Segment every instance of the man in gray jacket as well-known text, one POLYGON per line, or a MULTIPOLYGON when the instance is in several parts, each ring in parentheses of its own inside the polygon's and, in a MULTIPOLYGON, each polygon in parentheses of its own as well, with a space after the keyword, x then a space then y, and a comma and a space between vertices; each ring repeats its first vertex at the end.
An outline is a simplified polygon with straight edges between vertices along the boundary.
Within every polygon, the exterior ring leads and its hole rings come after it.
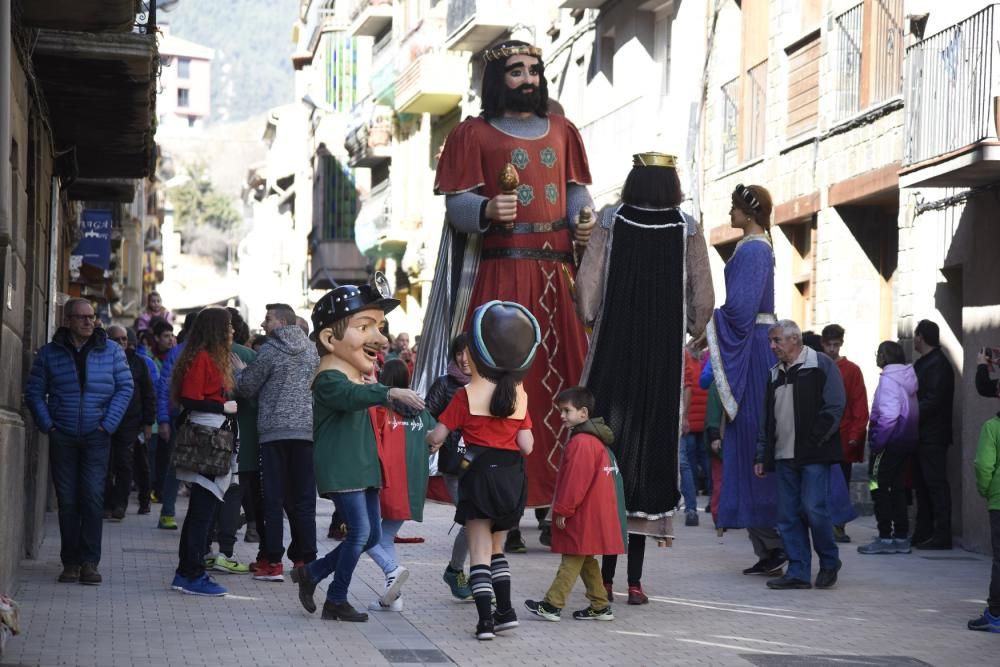
POLYGON ((252 567, 255 579, 267 581, 283 581, 283 509, 287 511, 291 534, 288 556, 297 566, 316 559, 315 484, 313 461, 313 439, 311 382, 320 362, 315 347, 297 324, 295 311, 287 304, 267 304, 267 314, 262 326, 268 337, 254 361, 236 375, 237 393, 243 397, 257 399, 259 410, 258 426, 264 501, 264 529, 261 535, 261 552, 265 556, 252 567))

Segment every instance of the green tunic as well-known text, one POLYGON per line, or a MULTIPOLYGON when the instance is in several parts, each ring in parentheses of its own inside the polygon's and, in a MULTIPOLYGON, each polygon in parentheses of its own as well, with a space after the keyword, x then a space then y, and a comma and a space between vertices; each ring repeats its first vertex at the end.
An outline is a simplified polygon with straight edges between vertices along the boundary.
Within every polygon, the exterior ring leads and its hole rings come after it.
POLYGON ((320 495, 343 491, 382 487, 382 476, 374 430, 367 409, 374 406, 387 405, 389 388, 381 384, 357 384, 349 380, 345 374, 335 369, 319 372, 313 382, 314 465, 317 489, 320 495))
POLYGON ((406 459, 409 501, 412 520, 417 521, 423 521, 423 512, 429 479, 429 451, 426 439, 427 433, 436 426, 436 422, 427 411, 423 410, 416 416, 406 418, 411 422, 420 422, 420 427, 408 426, 406 432, 406 459))
MULTIPOLYGON (((258 412, 256 399, 238 398, 237 420, 239 429, 240 445, 238 457, 238 473, 255 472, 259 470, 259 439, 257 426, 258 412)), ((250 348, 234 343, 231 348, 232 352, 245 364, 249 364, 255 360, 256 352, 250 348)))

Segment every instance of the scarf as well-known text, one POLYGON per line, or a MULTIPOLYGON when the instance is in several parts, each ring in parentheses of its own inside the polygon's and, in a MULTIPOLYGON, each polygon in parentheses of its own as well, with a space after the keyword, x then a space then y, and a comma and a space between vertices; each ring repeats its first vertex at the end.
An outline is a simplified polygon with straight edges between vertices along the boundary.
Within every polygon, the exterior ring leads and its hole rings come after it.
POLYGON ((471 380, 471 376, 464 373, 460 367, 454 361, 450 361, 447 368, 447 375, 463 386, 468 385, 471 380))

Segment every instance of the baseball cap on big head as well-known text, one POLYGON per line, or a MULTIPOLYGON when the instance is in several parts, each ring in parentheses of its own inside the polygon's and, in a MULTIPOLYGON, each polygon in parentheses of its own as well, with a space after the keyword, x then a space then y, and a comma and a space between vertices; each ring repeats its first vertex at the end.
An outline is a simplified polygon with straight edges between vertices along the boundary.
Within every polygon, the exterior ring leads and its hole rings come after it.
POLYGON ((536 319, 528 309, 519 303, 494 300, 486 303, 476 309, 473 316, 471 331, 472 344, 479 358, 489 369, 504 372, 512 372, 523 371, 529 368, 533 361, 541 339, 540 327, 536 319))
POLYGON ((311 317, 313 328, 309 338, 315 342, 318 332, 345 318, 363 310, 381 308, 386 314, 401 304, 399 300, 391 297, 391 289, 385 276, 380 272, 376 272, 371 284, 355 285, 340 285, 326 294, 315 304, 311 317))

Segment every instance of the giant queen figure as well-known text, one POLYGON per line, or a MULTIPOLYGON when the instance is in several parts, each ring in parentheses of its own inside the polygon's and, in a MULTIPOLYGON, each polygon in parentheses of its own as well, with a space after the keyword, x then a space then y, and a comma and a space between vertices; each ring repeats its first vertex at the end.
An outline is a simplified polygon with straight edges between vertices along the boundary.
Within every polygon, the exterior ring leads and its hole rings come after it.
POLYGON ((577 264, 595 223, 592 200, 585 186, 591 182, 587 158, 578 129, 561 114, 550 113, 541 49, 519 41, 507 41, 485 51, 481 115, 464 119, 447 137, 437 169, 435 193, 446 196, 447 219, 421 341, 414 387, 420 390, 446 368, 449 338, 468 329, 468 320, 476 307, 492 300, 511 301, 527 305, 540 325, 541 340, 538 358, 524 381, 535 438, 534 452, 527 458, 528 506, 546 506, 551 504, 564 429, 552 399, 562 390, 578 383, 587 349, 587 334, 576 314, 571 290, 577 264))

